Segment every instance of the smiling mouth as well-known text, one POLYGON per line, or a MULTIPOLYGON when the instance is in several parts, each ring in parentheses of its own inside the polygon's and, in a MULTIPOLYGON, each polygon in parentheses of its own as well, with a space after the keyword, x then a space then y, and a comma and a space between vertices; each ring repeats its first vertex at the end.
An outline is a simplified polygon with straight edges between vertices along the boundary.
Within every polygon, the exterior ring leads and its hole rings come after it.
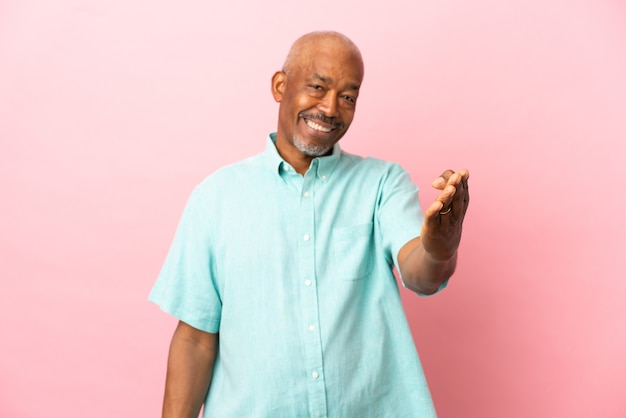
POLYGON ((305 123, 311 128, 315 130, 320 132, 327 133, 331 132, 334 128, 323 126, 309 119, 305 119, 305 123))
POLYGON ((339 129, 343 129, 344 124, 334 118, 326 116, 322 114, 309 113, 302 112, 298 116, 303 119, 307 126, 313 130, 320 133, 327 134, 335 130, 339 129))

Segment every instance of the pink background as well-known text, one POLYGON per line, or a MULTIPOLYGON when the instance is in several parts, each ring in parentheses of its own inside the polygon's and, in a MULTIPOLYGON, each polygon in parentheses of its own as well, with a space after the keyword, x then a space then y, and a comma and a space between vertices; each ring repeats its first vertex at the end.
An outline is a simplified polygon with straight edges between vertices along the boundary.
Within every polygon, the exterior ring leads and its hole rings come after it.
POLYGON ((308 3, 272 0, 262 2, 158 1, 3 0, 0 5, 0 417, 153 417, 159 415, 168 342, 176 322, 146 300, 167 250, 185 202, 193 186, 216 168, 262 150, 266 134, 276 126, 277 108, 270 95, 270 76, 279 67, 293 39, 313 29, 334 29, 347 33, 362 49, 367 71, 355 122, 342 143, 344 150, 401 162, 421 187, 424 206, 436 196, 428 185, 444 168, 470 167, 472 202, 466 222, 458 272, 445 292, 430 299, 405 294, 406 308, 440 417, 626 417, 626 307, 624 167, 626 135, 626 5, 618 0, 520 1, 475 0, 342 2, 324 0, 308 3))

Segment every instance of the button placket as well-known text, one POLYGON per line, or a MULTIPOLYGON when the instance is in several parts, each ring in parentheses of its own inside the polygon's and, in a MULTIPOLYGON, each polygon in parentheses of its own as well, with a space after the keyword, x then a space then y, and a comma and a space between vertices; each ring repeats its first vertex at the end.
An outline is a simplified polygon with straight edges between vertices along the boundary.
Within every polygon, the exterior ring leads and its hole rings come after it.
POLYGON ((311 163, 311 169, 305 174, 300 192, 300 205, 298 225, 300 237, 299 269, 302 275, 303 290, 301 296, 302 315, 300 319, 302 336, 305 343, 304 349, 305 359, 304 366, 309 377, 307 386, 309 397, 309 409, 312 416, 326 416, 326 391, 323 373, 322 345, 319 324, 319 308, 315 264, 315 247, 316 241, 315 218, 315 183, 318 179, 316 173, 317 159, 311 163))

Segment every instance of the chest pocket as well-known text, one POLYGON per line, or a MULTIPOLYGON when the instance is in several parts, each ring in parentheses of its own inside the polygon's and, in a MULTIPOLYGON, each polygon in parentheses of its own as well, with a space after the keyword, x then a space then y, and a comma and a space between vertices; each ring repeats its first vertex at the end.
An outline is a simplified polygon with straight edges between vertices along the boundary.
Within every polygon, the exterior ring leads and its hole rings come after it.
POLYGON ((332 231, 332 257, 331 274, 339 279, 348 280, 358 280, 367 276, 371 271, 373 264, 373 222, 336 228, 332 231))

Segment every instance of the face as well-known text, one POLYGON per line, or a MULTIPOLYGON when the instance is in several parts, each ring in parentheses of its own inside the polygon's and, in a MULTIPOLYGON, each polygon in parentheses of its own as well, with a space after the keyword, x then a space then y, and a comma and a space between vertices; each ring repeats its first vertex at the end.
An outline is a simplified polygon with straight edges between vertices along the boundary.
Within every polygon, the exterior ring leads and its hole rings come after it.
POLYGON ((340 140, 347 131, 353 119, 359 90, 363 75, 362 63, 359 57, 340 45, 333 48, 326 45, 320 45, 298 59, 287 75, 283 72, 276 73, 273 79, 273 95, 280 104, 276 146, 286 160, 290 155, 312 158, 330 153, 334 144, 340 140))

